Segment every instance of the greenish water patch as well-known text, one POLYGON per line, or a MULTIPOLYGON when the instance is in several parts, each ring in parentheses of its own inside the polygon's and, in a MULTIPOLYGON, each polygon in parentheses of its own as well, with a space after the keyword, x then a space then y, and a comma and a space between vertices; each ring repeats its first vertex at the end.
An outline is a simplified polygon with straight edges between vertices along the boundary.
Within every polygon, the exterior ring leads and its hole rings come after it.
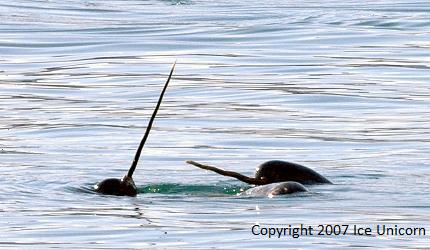
POLYGON ((193 195, 204 195, 208 196, 221 195, 235 195, 243 191, 249 187, 245 187, 247 186, 225 184, 223 185, 215 185, 193 184, 189 184, 167 183, 162 183, 158 184, 151 184, 140 186, 138 188, 138 193, 147 193, 170 194, 193 195))
MULTIPOLYGON (((168 183, 153 183, 150 184, 138 186, 138 194, 145 194, 150 193, 155 194, 178 195, 186 195, 209 196, 232 195, 236 195, 251 187, 245 185, 231 184, 227 183, 207 185, 203 184, 190 184, 168 183)), ((85 185, 80 187, 68 187, 67 189, 72 192, 89 193, 95 193, 94 184, 89 183, 85 185)))

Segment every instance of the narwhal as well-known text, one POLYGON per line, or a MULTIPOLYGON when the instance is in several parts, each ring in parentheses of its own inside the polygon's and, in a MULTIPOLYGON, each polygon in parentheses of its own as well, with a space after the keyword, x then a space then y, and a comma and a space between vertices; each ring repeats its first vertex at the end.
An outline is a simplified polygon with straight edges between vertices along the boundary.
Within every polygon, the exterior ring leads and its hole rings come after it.
POLYGON ((136 168, 142 151, 145 143, 149 135, 151 129, 158 110, 160 106, 165 92, 171 79, 176 63, 176 61, 172 67, 168 78, 161 93, 156 106, 150 119, 144 135, 140 143, 130 168, 127 173, 122 179, 114 178, 109 178, 102 181, 94 185, 95 191, 103 194, 123 196, 137 196, 137 188, 133 180, 132 176, 136 168))
POLYGON ((305 192, 309 190, 302 184, 329 184, 333 183, 317 172, 309 168, 299 164, 277 160, 271 160, 273 161, 268 161, 262 164, 258 167, 254 177, 249 177, 233 171, 228 171, 212 166, 206 165, 192 161, 188 161, 186 162, 199 168, 212 171, 221 175, 232 177, 249 184, 253 184, 257 186, 243 192, 244 195, 265 195, 270 196, 288 194, 299 192, 305 192))

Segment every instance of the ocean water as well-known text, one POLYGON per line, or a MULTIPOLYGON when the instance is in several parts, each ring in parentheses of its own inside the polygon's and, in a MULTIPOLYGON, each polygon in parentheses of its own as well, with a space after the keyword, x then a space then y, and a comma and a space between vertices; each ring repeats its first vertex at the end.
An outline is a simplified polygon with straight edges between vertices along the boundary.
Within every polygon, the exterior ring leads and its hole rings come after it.
POLYGON ((123 0, 104 1, 94 0, 23 0, 9 1, 1 0, 0 8, 0 249, 169 249, 308 248, 404 248, 427 249, 430 245, 430 3, 426 1, 279 1, 123 0), (252 175, 259 164, 272 159, 288 160, 311 167, 331 180, 335 184, 307 186, 311 192, 277 197, 245 197, 235 195, 249 186, 233 179, 198 169, 186 164, 185 160, 193 160, 252 175), (177 67, 134 177, 140 193, 135 197, 121 197, 101 195, 93 192, 92 186, 103 178, 123 176, 130 165, 169 70, 176 59, 177 67), (378 235, 377 225, 389 227, 425 228, 425 235, 378 235), (297 237, 266 234, 270 228, 313 227, 314 233, 297 237), (370 228, 370 235, 359 235, 353 227, 370 228), (319 224, 327 230, 319 234, 319 224), (347 227, 346 231, 329 231, 347 227))

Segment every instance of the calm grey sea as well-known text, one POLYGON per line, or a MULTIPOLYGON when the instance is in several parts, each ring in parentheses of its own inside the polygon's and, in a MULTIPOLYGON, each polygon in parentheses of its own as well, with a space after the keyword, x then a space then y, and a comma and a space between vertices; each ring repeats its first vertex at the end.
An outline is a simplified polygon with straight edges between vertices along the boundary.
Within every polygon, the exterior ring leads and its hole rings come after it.
POLYGON ((430 5, 428 1, 385 0, 363 1, 328 1, 148 0, 18 0, 12 1, 0 0, 0 248, 11 249, 145 249, 149 248, 168 249, 309 248, 400 248, 429 249, 430 239, 430 5), (238 181, 186 165, 185 160, 193 160, 252 175, 259 164, 272 159, 288 160, 312 167, 336 184, 309 186, 309 193, 277 197, 238 197, 234 195, 249 186, 238 181), (92 192, 92 186, 103 178, 123 176, 130 165, 151 113, 172 64, 177 59, 177 67, 134 178, 141 193, 136 197, 103 196, 92 192), (263 228, 313 226, 314 235, 267 237, 263 228), (424 228, 427 235, 377 235, 377 225, 392 227, 424 228), (318 225, 349 225, 346 233, 325 231, 325 235, 318 235, 318 225), (372 230, 368 236, 354 234, 353 225, 372 230), (253 225, 259 225, 261 230, 252 231, 253 225))

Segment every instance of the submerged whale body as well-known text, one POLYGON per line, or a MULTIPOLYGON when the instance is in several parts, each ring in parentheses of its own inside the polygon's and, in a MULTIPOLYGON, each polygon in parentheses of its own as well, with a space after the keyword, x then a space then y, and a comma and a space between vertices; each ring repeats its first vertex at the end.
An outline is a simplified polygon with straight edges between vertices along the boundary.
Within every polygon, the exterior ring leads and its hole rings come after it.
POLYGON ((249 196, 265 196, 272 197, 278 195, 283 195, 295 193, 300 192, 307 192, 308 190, 306 187, 301 184, 297 182, 290 181, 286 181, 288 182, 273 183, 254 187, 246 190, 239 194, 239 195, 244 196, 242 195, 249 196))

